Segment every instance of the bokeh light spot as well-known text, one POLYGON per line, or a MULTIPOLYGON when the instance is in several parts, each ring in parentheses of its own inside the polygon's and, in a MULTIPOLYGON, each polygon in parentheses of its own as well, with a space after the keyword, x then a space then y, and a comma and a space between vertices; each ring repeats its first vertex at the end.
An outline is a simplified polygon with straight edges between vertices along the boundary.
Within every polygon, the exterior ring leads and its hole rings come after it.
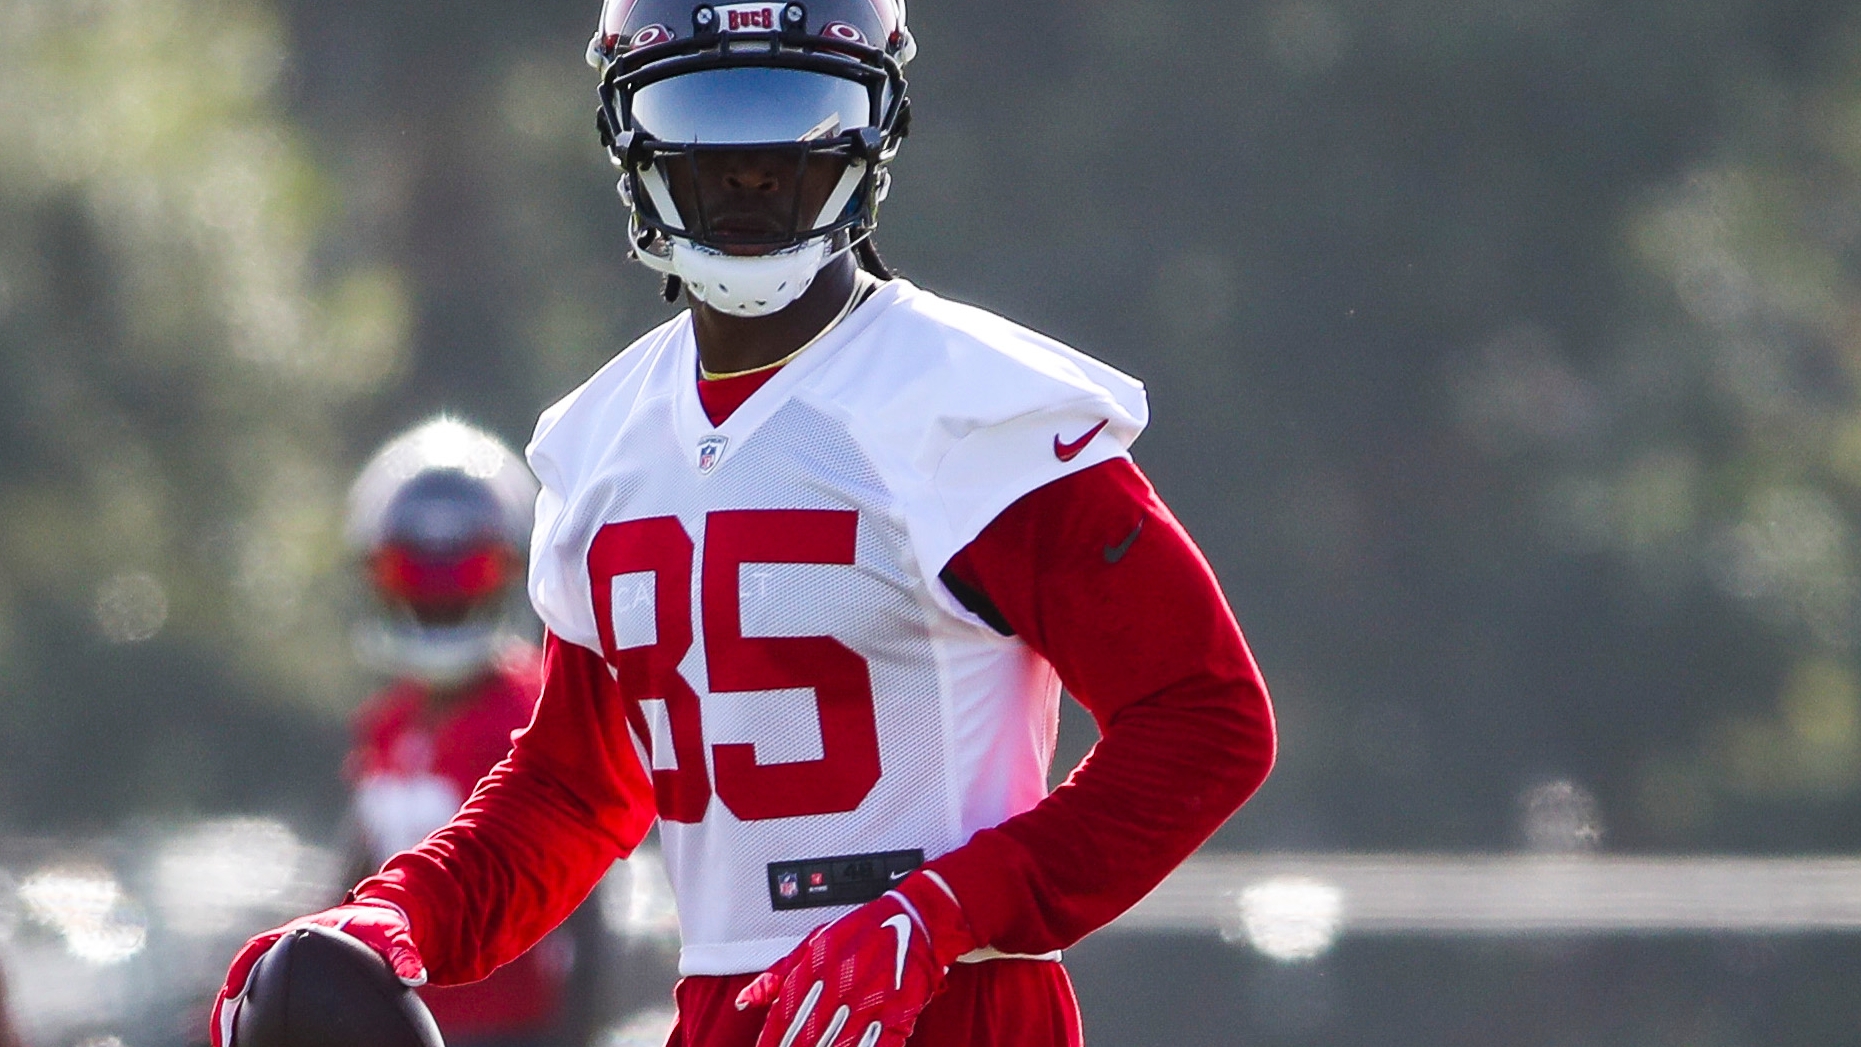
POLYGON ((620 1024, 604 1032, 596 1041, 598 1047, 658 1047, 665 1043, 671 1031, 676 1016, 670 1009, 652 1008, 634 1013, 620 1024))
POLYGON ((29 915, 37 922, 49 927, 62 936, 69 952, 78 958, 100 966, 121 963, 140 953, 146 943, 146 929, 116 879, 103 869, 85 866, 47 868, 33 874, 18 889, 29 915))
POLYGON ((118 574, 105 581, 98 589, 93 608, 95 622, 105 639, 116 644, 144 642, 155 637, 166 624, 170 609, 166 590, 153 576, 145 572, 136 571, 118 574))
POLYGON ((679 931, 678 918, 668 876, 658 852, 650 848, 641 848, 615 867, 603 881, 600 888, 600 910, 605 924, 613 934, 631 938, 659 939, 676 943, 679 931))
POLYGON ((1335 8, 1325 3, 1303 0, 1281 6, 1270 13, 1267 30, 1271 51, 1278 65, 1288 73, 1301 76, 1321 73, 1333 67, 1344 54, 1348 36, 1347 27, 1335 8))
POLYGON ((1588 790, 1569 780, 1555 780, 1529 788, 1520 798, 1521 826, 1526 841, 1533 850, 1551 853, 1565 853, 1592 850, 1600 843, 1603 829, 1597 802, 1588 790))
POLYGON ((1241 931, 1249 943, 1264 955, 1285 963, 1312 960, 1330 950, 1343 926, 1344 892, 1334 884, 1306 877, 1280 876, 1250 885, 1240 893, 1241 931))
POLYGON ((231 819, 198 825, 167 842, 156 859, 153 900, 169 925, 182 935, 207 936, 230 929, 244 914, 243 910, 273 902, 292 884, 303 848, 293 833, 281 823, 260 819, 231 819))

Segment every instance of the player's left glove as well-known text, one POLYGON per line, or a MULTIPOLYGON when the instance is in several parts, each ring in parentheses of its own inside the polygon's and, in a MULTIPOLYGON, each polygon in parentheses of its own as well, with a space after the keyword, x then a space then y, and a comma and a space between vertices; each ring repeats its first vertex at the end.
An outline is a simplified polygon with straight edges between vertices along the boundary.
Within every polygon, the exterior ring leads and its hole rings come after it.
POLYGON ((211 1011, 210 1034, 212 1047, 231 1047, 233 1026, 253 972, 261 958, 285 935, 301 927, 315 926, 352 937, 377 954, 403 984, 414 988, 427 983, 427 971, 412 937, 407 917, 398 907, 382 901, 357 901, 300 918, 251 938, 235 957, 211 1011))
POLYGON ((949 964, 978 945, 955 898, 934 872, 919 872, 907 878, 894 890, 815 930, 794 950, 745 988, 736 999, 737 1008, 766 1007, 770 1009, 756 1047, 903 1047, 921 1011, 942 986, 949 964))

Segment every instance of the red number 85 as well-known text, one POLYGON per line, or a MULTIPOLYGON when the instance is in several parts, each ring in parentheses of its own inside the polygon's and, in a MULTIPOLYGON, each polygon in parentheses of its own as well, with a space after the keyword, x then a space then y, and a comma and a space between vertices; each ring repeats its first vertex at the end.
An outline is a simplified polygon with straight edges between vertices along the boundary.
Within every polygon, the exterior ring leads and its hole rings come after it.
MULTIPOLYGON (((870 673, 866 660, 832 637, 744 637, 741 630, 740 568, 744 563, 853 564, 858 514, 850 510, 732 510, 707 513, 701 595, 707 669, 713 692, 811 689, 815 694, 823 756, 814 760, 758 764, 751 743, 711 745, 717 796, 738 819, 755 820, 852 811, 866 798, 881 774, 870 673)), ((629 720, 650 751, 651 739, 640 703, 664 701, 676 767, 652 771, 658 811, 669 822, 701 822, 712 794, 699 698, 677 669, 693 642, 690 594, 695 546, 675 516, 663 516, 606 525, 595 535, 588 559, 593 604, 604 655, 615 671, 629 720), (654 574, 655 640, 651 645, 616 648, 612 596, 615 575, 648 572, 654 574)))

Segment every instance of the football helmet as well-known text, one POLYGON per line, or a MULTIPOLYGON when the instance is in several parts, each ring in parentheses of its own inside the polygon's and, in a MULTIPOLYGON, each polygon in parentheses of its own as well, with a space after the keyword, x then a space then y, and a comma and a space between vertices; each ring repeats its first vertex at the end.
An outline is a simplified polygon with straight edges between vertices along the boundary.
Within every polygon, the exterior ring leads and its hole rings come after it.
POLYGON ((440 417, 389 442, 365 466, 350 491, 347 539, 366 570, 380 612, 356 631, 357 655, 372 668, 442 686, 464 682, 492 664, 514 638, 507 624, 514 581, 521 577, 537 486, 526 465, 495 436, 457 421, 440 417))
POLYGON ((767 0, 691 5, 690 0, 607 0, 586 58, 601 73, 597 127, 612 161, 622 172, 618 190, 630 209, 629 248, 643 264, 682 283, 706 305, 737 316, 775 313, 803 294, 821 269, 840 254, 856 249, 867 268, 884 269, 868 241, 889 186, 888 166, 909 126, 903 69, 915 52, 902 0, 767 0), (740 162, 754 154, 771 212, 787 211, 783 220, 764 213, 748 221, 712 188, 738 176, 721 168, 740 162))

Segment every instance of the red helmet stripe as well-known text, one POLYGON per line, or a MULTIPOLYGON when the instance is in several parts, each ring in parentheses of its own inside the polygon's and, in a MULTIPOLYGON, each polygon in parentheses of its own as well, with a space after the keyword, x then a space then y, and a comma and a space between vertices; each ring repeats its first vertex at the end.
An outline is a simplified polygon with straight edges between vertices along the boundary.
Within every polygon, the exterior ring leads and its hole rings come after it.
POLYGON ((453 558, 423 558, 402 547, 390 546, 380 550, 371 559, 370 572, 377 588, 388 597, 417 606, 438 602, 477 601, 495 595, 511 580, 515 565, 509 551, 500 546, 480 547, 453 558))

